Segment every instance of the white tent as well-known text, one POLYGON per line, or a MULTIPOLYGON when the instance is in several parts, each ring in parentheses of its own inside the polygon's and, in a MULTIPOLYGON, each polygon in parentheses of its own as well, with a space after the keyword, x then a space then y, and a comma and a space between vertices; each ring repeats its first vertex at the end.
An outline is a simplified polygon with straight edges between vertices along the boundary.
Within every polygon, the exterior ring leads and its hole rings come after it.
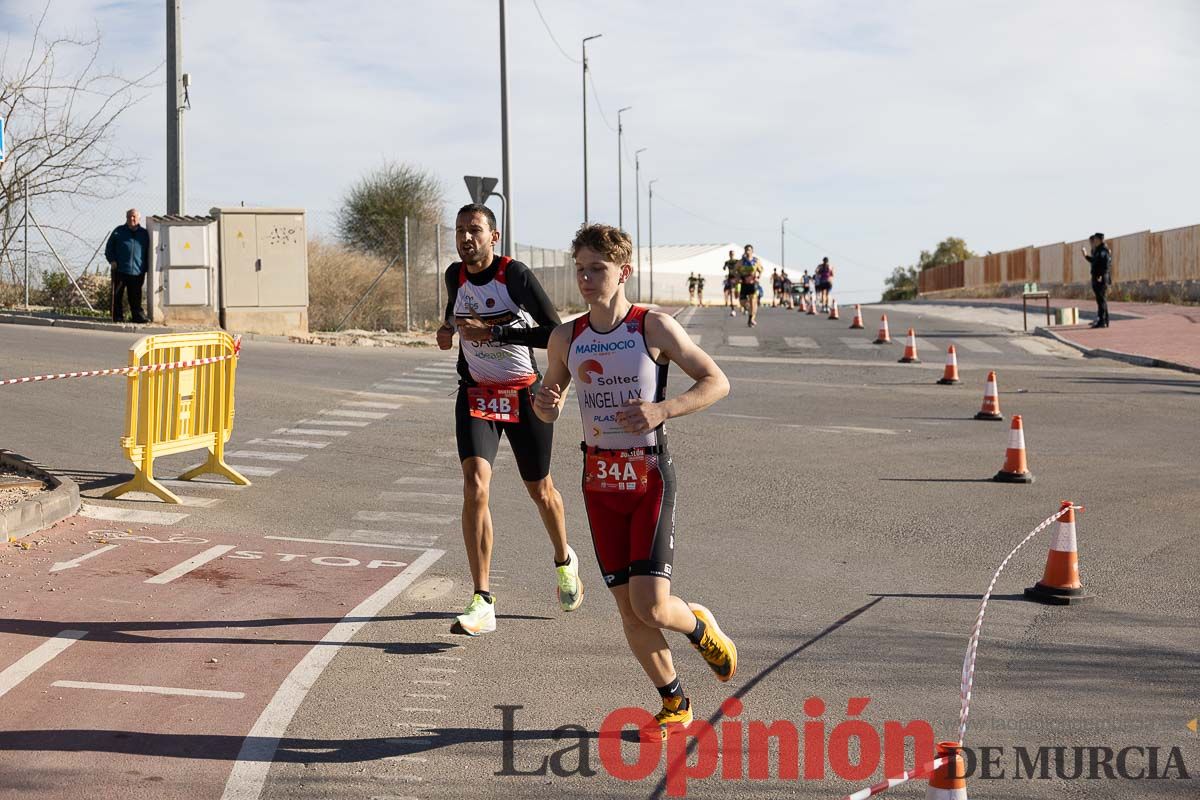
MULTIPOLYGON (((706 302, 720 304, 722 300, 724 265, 731 251, 740 259, 745 245, 734 243, 721 244, 661 245, 653 247, 653 298, 655 302, 688 302, 687 276, 695 273, 705 277, 704 298, 706 302)), ((650 265, 651 249, 643 246, 640 250, 642 290, 640 300, 650 302, 650 265)), ((638 253, 636 249, 632 261, 636 271, 626 296, 638 300, 638 253)), ((775 263, 759 255, 760 261, 767 276, 779 266, 775 263)), ((770 286, 764 286, 765 291, 770 292, 770 286)))

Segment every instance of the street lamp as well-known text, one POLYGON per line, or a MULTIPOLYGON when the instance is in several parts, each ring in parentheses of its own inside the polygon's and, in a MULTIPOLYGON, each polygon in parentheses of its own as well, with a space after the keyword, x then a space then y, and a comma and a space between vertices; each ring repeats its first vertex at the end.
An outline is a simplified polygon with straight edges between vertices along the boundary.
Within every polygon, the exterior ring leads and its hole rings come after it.
POLYGON ((622 145, 622 140, 623 128, 621 118, 622 113, 632 109, 632 107, 624 107, 617 110, 618 128, 618 227, 623 229, 623 171, 622 158, 623 154, 622 145))
POLYGON ((780 266, 782 271, 786 267, 785 254, 785 224, 788 219, 786 217, 781 220, 781 245, 780 266))
POLYGON ((583 120, 583 187, 584 221, 585 226, 589 221, 588 198, 588 157, 587 134, 587 79, 588 65, 586 51, 586 42, 599 38, 603 35, 599 34, 583 38, 582 43, 582 98, 583 120))
POLYGON ((649 260, 650 282, 649 301, 652 305, 654 301, 654 288, 653 284, 654 278, 653 255, 653 185, 658 179, 651 179, 648 184, 648 219, 649 241, 649 260))
POLYGON ((642 301, 642 281, 641 264, 640 231, 640 153, 648 149, 644 147, 635 151, 635 189, 636 207, 635 211, 637 217, 636 226, 637 270, 638 272, 638 302, 642 301))
POLYGON ((499 0, 500 78, 501 109, 502 165, 503 198, 504 202, 504 222, 502 246, 502 254, 511 258, 515 256, 513 248, 513 205, 511 189, 509 136, 506 14, 506 0, 499 0))

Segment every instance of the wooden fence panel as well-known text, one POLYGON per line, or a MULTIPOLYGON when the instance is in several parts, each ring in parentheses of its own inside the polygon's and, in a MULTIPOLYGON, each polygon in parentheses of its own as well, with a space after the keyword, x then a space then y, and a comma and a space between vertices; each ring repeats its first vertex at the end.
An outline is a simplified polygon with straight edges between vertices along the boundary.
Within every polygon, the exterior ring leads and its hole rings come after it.
POLYGON ((984 262, 982 257, 973 257, 964 261, 964 286, 967 288, 976 288, 984 285, 984 262))
POLYGON ((1064 257, 1063 250, 1065 246, 1063 242, 1044 246, 1038 248, 1039 276, 1039 281, 1052 285, 1062 283, 1064 257))
POLYGON ((1149 280, 1149 231, 1143 231, 1114 238, 1108 241, 1113 257, 1111 277, 1112 282, 1149 280))
POLYGON ((1164 280, 1173 281, 1195 280, 1200 279, 1200 226, 1190 226, 1161 232, 1163 272, 1164 280))

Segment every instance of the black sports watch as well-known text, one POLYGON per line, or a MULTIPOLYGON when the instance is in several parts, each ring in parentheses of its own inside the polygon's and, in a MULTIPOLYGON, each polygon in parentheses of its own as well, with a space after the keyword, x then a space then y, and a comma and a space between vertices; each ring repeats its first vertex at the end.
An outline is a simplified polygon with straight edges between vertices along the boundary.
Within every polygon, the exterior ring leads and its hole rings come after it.
POLYGON ((492 341, 498 343, 504 343, 506 336, 506 327, 499 325, 493 325, 490 329, 490 333, 492 341))

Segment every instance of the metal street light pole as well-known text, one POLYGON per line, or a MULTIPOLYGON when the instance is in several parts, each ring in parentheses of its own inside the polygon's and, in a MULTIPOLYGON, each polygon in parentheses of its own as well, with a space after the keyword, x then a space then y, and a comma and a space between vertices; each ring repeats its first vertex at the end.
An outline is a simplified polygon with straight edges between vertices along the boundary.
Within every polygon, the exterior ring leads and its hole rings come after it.
POLYGON ((181 97, 183 86, 181 43, 181 0, 166 0, 166 40, 167 48, 166 71, 166 103, 167 107, 166 146, 166 210, 168 214, 183 214, 185 210, 184 194, 183 137, 183 106, 181 97))
POLYGON ((785 224, 788 219, 786 217, 781 220, 781 249, 780 264, 781 270, 786 267, 785 252, 785 224))
POLYGON ((653 179, 648 182, 648 219, 649 241, 649 260, 650 282, 649 301, 652 305, 654 301, 654 287, 653 283, 654 279, 653 252, 653 185, 658 179, 653 179))
POLYGON ((618 128, 618 227, 623 229, 623 159, 622 140, 623 128, 620 115, 624 112, 632 109, 632 107, 624 107, 617 110, 618 128))
POLYGON ((638 302, 642 301, 642 284, 640 235, 640 154, 649 148, 641 148, 635 151, 635 172, 636 224, 637 273, 638 277, 638 302))
POLYGON ((502 255, 513 257, 514 230, 512 217, 514 205, 512 195, 510 166, 507 59, 506 8, 506 0, 499 0, 500 78, 501 106, 502 168, 503 195, 505 204, 505 210, 502 249, 502 255))
POLYGON ((584 225, 588 223, 589 219, 588 198, 588 161, 587 116, 587 79, 588 65, 586 51, 587 42, 594 39, 600 38, 602 34, 585 37, 582 41, 582 83, 583 137, 583 185, 584 225))

